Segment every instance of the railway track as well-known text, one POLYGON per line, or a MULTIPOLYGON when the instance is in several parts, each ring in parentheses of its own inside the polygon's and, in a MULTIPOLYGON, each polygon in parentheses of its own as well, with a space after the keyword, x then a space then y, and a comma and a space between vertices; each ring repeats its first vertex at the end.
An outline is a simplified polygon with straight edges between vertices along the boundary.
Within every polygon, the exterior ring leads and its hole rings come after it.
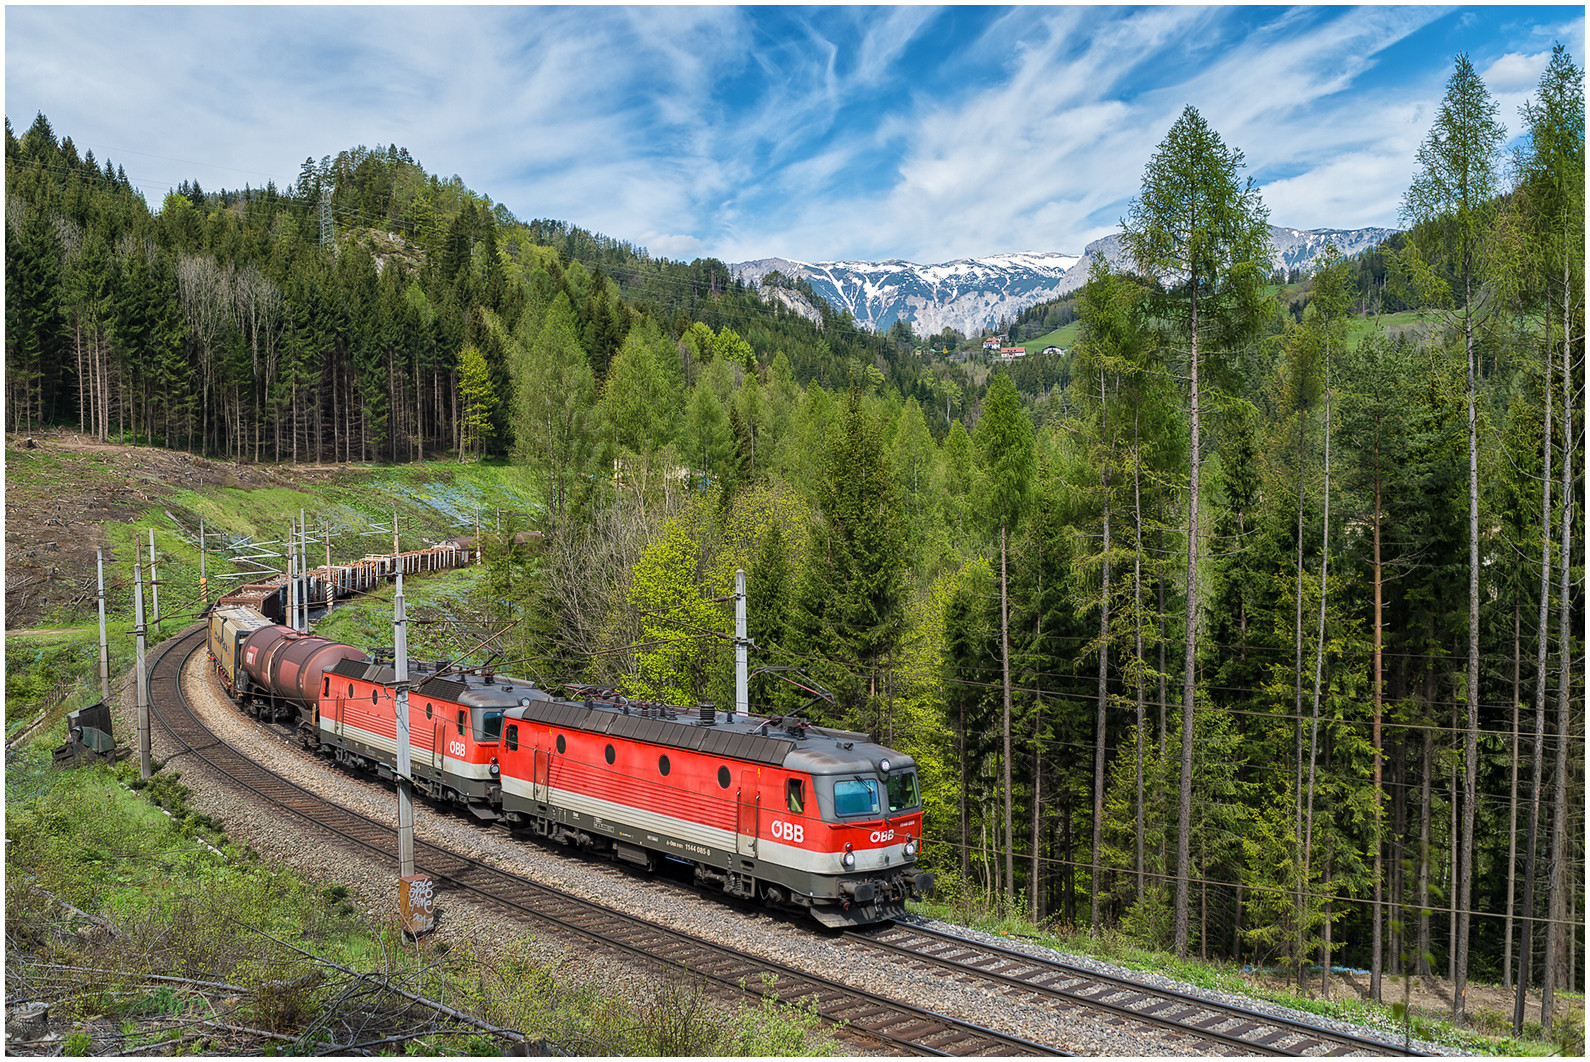
MULTIPOLYGON (((893 1053, 919 1055, 1067 1055, 1064 1051, 959 1020, 709 942, 656 923, 618 912, 416 838, 414 847, 416 864, 440 884, 612 950, 697 979, 721 998, 767 997, 805 1005, 845 1037, 860 1037, 893 1053)), ((211 733, 192 709, 182 687, 181 674, 188 657, 204 648, 204 628, 199 627, 163 645, 154 657, 149 672, 151 715, 177 745, 238 785, 341 842, 396 863, 395 829, 340 807, 267 770, 211 733)))
POLYGON ((1106 1012, 1115 1023, 1135 1023, 1166 1031, 1182 1039, 1191 1053, 1301 1056, 1424 1056, 1419 1052, 1388 1042, 1320 1028, 1304 1022, 1133 981, 916 924, 897 922, 880 927, 847 931, 844 939, 946 972, 963 981, 984 981, 1009 994, 1036 993, 1063 1007, 1086 1007, 1106 1012))

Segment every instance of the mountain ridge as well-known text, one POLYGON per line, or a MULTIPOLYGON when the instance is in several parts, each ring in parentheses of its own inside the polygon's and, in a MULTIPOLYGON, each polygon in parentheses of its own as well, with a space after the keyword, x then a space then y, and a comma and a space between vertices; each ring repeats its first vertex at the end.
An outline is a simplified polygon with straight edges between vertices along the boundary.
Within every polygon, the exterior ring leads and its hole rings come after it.
MULTIPOLYGON (((777 256, 728 264, 734 276, 806 317, 819 321, 819 312, 796 290, 762 283, 767 274, 777 272, 790 279, 803 279, 836 309, 849 311, 860 325, 881 332, 903 319, 920 335, 935 335, 947 327, 968 337, 997 326, 1030 306, 1071 293, 1084 285, 1093 260, 1102 257, 1117 270, 1130 265, 1120 233, 1089 242, 1081 253, 1021 251, 922 265, 903 260, 806 262, 777 256)), ((1328 244, 1334 242, 1343 256, 1349 257, 1375 246, 1399 230, 1380 227, 1305 230, 1271 225, 1272 261, 1277 270, 1310 269, 1328 244)))

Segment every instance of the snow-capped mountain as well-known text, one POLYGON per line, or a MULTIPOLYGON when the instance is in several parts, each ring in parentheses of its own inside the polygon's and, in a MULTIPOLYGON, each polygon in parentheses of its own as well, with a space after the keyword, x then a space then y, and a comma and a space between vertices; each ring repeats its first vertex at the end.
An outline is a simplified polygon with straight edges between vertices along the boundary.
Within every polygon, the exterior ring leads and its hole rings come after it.
MULTIPOLYGON (((1327 246, 1333 244, 1345 259, 1369 250, 1393 235, 1399 230, 1375 227, 1350 230, 1327 229, 1301 230, 1271 225, 1272 261, 1275 268, 1286 271, 1297 269, 1307 272, 1313 268, 1327 246)), ((1117 233, 1088 243, 1079 262, 1068 273, 1059 287, 1059 294, 1065 294, 1080 288, 1086 283, 1092 260, 1102 256, 1114 270, 1130 270, 1132 264, 1121 234, 1117 233)))
MULTIPOLYGON (((1090 242, 1081 255, 1050 252, 1018 252, 924 266, 904 261, 807 263, 778 257, 731 264, 735 277, 757 286, 768 273, 777 271, 791 278, 804 278, 817 293, 838 309, 848 310, 862 326, 882 332, 901 319, 910 323, 918 335, 933 335, 947 326, 970 337, 1031 306, 1069 293, 1085 285, 1091 260, 1102 255, 1115 269, 1129 269, 1130 263, 1120 233, 1090 242)), ((1397 231, 1383 228, 1301 230, 1271 226, 1275 268, 1309 270, 1329 242, 1348 258, 1372 247, 1397 231)), ((815 320, 818 312, 799 294, 784 288, 764 287, 763 294, 815 320)))
MULTIPOLYGON (((947 326, 965 334, 973 334, 1034 304, 1058 296, 1063 279, 1081 257, 1075 254, 1029 252, 1004 254, 923 266, 905 261, 808 263, 774 258, 731 264, 730 269, 743 281, 756 286, 770 271, 809 281, 814 291, 838 309, 849 311, 862 326, 882 332, 903 318, 921 335, 935 334, 947 326)), ((763 292, 802 312, 810 309, 797 293, 766 287, 763 292)))

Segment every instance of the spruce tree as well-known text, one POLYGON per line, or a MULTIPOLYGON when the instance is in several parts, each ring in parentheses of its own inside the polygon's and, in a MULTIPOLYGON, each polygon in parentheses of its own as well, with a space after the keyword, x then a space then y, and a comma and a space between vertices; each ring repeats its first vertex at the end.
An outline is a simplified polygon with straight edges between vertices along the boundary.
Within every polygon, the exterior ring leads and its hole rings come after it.
POLYGON ((1465 54, 1459 54, 1433 125, 1417 154, 1418 172, 1403 200, 1402 217, 1411 227, 1406 260, 1420 295, 1436 304, 1453 304, 1464 342, 1469 445, 1469 621, 1467 679, 1467 723, 1464 754, 1464 814, 1458 865, 1457 930, 1453 1019, 1462 1022, 1467 971, 1469 918, 1472 889, 1474 811, 1476 796, 1480 661, 1479 656, 1480 597, 1477 374, 1474 322, 1485 306, 1481 287, 1498 183, 1497 160, 1506 130, 1496 118, 1497 106, 1465 54), (1457 276, 1461 290, 1455 290, 1436 269, 1443 264, 1457 276))
POLYGON ((1141 189, 1123 220, 1124 241, 1140 273, 1160 285, 1149 299, 1151 314, 1168 321, 1185 344, 1178 352, 1185 356, 1189 383, 1189 474, 1180 795, 1179 799, 1174 946, 1179 957, 1187 950, 1194 721, 1196 674, 1202 392, 1199 371, 1204 360, 1248 338, 1261 320, 1264 286, 1270 277, 1269 217, 1251 177, 1244 182, 1237 176, 1245 161, 1242 152, 1227 148, 1194 107, 1187 106, 1145 168, 1141 189))
POLYGON ((995 374, 976 429, 976 441, 985 469, 985 513, 989 521, 997 526, 1000 539, 1000 649, 1003 691, 1003 796, 1004 814, 1006 900, 1014 901, 1013 863, 1014 859, 1013 820, 1010 656, 1007 545, 1010 530, 1018 523, 1027 503, 1035 470, 1032 423, 1023 409, 1016 389, 1008 374, 995 374))

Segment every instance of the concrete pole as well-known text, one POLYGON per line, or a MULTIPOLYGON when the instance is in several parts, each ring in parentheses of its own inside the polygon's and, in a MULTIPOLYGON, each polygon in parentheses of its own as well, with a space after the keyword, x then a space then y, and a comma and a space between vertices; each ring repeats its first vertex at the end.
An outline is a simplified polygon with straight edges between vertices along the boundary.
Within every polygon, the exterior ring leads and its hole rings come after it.
POLYGON ((396 679, 396 744, 400 878, 414 875, 413 805, 411 787, 411 755, 408 710, 408 669, 406 635, 406 613, 402 575, 400 570, 396 577, 396 591, 394 605, 394 648, 396 679))
POLYGON ((156 563, 155 538, 154 529, 149 530, 150 560, 149 566, 152 601, 152 620, 157 634, 161 628, 161 619, 158 592, 158 579, 156 563))
POLYGON ((208 608, 207 581, 206 561, 207 557, 207 541, 204 522, 201 518, 199 541, 201 569, 200 575, 201 611, 208 608))
POLYGON ((477 505, 475 516, 475 527, 476 533, 475 538, 476 564, 482 563, 483 551, 481 537, 480 511, 477 505))
POLYGON ((103 562, 103 551, 97 549, 99 644, 99 665, 103 702, 108 704, 110 698, 109 675, 109 660, 107 635, 103 562))
POLYGON ((141 564, 135 560, 134 576, 135 582, 135 617, 137 708, 140 760, 140 777, 146 781, 152 776, 148 678, 146 667, 146 632, 141 564))
POLYGON ((297 584, 294 552, 292 548, 293 533, 291 530, 287 537, 286 560, 287 589, 288 593, 288 610, 286 618, 286 625, 294 631, 298 630, 297 584))
POLYGON ((297 531, 296 546, 298 550, 300 578, 304 581, 300 596, 300 600, 303 616, 301 630, 307 632, 309 628, 309 601, 312 588, 307 563, 307 527, 305 511, 301 508, 297 531))
POLYGON ((736 693, 735 710, 742 717, 749 714, 748 691, 748 653, 746 576, 743 569, 737 569, 735 575, 735 684, 736 693))
POLYGON ((326 616, 330 616, 333 609, 335 593, 335 587, 332 574, 330 541, 329 534, 329 520, 325 526, 325 543, 326 571, 325 589, 326 595, 326 616))

